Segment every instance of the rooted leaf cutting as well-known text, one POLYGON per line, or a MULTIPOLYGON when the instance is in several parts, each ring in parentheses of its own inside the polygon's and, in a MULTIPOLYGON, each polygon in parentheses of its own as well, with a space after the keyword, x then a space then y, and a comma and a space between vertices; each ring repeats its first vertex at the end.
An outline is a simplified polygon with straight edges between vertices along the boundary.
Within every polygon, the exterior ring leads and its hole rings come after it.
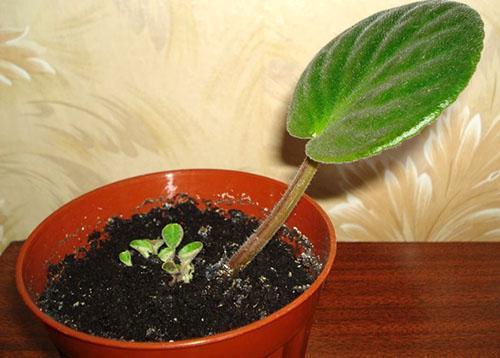
POLYGON ((308 139, 306 146, 306 158, 284 196, 257 230, 227 263, 227 268, 234 276, 255 257, 284 222, 309 185, 320 163, 345 163, 367 158, 399 144, 418 133, 437 118, 441 112, 453 102, 469 81, 479 60, 484 38, 483 23, 478 13, 467 5, 450 1, 429 0, 410 4, 376 13, 346 30, 321 49, 304 71, 296 87, 288 113, 287 128, 289 134, 297 138, 308 139))

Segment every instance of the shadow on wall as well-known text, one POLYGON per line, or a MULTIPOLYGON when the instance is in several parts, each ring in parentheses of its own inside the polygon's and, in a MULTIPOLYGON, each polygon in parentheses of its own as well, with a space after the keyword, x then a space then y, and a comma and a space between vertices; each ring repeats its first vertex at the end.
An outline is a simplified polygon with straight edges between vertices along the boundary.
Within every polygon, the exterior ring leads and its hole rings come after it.
MULTIPOLYGON (((397 162, 404 162, 407 157, 412 153, 423 150, 421 142, 415 137, 396 147, 385 151, 375 159, 370 158, 352 163, 344 164, 325 164, 321 165, 306 193, 316 199, 333 199, 342 196, 345 192, 345 183, 340 171, 342 167, 351 167, 352 171, 367 172, 356 169, 365 164, 362 162, 371 161, 384 162, 384 169, 392 169, 397 162)), ((307 140, 298 139, 289 135, 286 129, 286 112, 282 117, 283 124, 281 134, 281 148, 280 159, 284 164, 299 167, 305 156, 305 147, 307 140)), ((378 177, 377 172, 373 171, 368 173, 361 181, 350 181, 349 185, 351 191, 367 185, 378 177)), ((432 129, 436 123, 434 123, 424 130, 425 131, 432 129)))

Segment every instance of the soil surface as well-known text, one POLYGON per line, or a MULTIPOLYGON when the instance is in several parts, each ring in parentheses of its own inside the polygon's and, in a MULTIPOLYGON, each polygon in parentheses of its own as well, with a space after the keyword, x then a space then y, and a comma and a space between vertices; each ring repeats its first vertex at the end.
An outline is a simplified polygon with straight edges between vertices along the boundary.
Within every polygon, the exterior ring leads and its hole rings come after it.
POLYGON ((58 321, 75 329, 98 336, 129 341, 170 341, 211 335, 242 326, 264 317, 286 305, 302 293, 315 278, 320 267, 316 258, 310 255, 311 246, 308 241, 295 230, 282 228, 278 234, 254 260, 236 279, 222 278, 214 274, 214 265, 233 253, 239 246, 257 227, 259 221, 237 210, 224 211, 212 205, 200 210, 198 205, 192 198, 185 198, 174 205, 168 204, 153 209, 145 214, 137 214, 128 219, 111 218, 102 232, 95 232, 89 235, 90 248, 72 255, 68 255, 59 264, 50 266, 48 285, 37 301, 42 310, 58 321), (133 267, 127 267, 119 261, 118 254, 127 248, 132 239, 159 238, 162 227, 171 222, 180 223, 184 229, 185 235, 181 245, 197 240, 203 242, 203 251, 193 260, 195 270, 191 284, 180 283, 170 286, 171 276, 161 269, 161 262, 155 255, 146 259, 131 248, 133 267), (301 252, 296 251, 299 243, 301 252))

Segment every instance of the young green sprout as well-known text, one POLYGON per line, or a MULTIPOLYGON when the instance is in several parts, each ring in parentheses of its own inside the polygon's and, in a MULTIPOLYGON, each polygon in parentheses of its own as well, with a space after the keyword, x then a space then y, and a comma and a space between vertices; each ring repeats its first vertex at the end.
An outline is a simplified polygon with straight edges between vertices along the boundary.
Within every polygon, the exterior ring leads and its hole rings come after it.
POLYGON ((120 252, 119 257, 120 261, 125 265, 131 267, 132 265, 132 263, 131 254, 129 250, 125 250, 125 251, 120 252))
MULTIPOLYGON (((163 248, 158 255, 159 257, 164 263, 171 262, 173 263, 175 258, 175 250, 178 246, 183 238, 184 232, 182 226, 176 223, 172 223, 166 225, 162 230, 162 238, 167 247, 163 248)), ((173 269, 166 270, 164 267, 164 270, 170 273, 173 269)), ((164 264, 165 267, 171 267, 169 266, 164 264)))
MULTIPOLYGON (((151 254, 155 255, 159 255, 158 251, 164 243, 162 239, 152 240, 145 239, 143 240, 134 240, 129 243, 129 246, 137 251, 144 257, 147 259, 151 254)), ((131 255, 130 251, 126 250, 119 254, 119 258, 121 262, 128 266, 132 266, 131 255)))
MULTIPOLYGON (((184 234, 182 226, 176 223, 169 223, 162 230, 161 239, 151 240, 147 239, 139 240, 134 240, 130 242, 129 246, 141 254, 144 258, 148 259, 152 255, 157 255, 159 259, 163 262, 162 269, 173 276, 170 285, 179 282, 189 283, 192 279, 194 268, 192 261, 199 253, 203 249, 203 244, 199 241, 195 241, 187 244, 180 249, 176 255, 176 250, 183 238, 184 234), (167 246, 160 250, 164 243, 167 246)), ((128 249, 119 254, 120 261, 127 266, 132 266, 131 252, 128 249)))
POLYGON ((192 261, 203 248, 203 244, 199 241, 195 241, 187 244, 180 249, 177 254, 177 263, 175 252, 176 248, 180 245, 184 235, 184 232, 182 228, 179 224, 174 223, 166 225, 162 231, 162 237, 168 247, 162 249, 158 255, 163 262, 162 269, 172 276, 171 284, 179 282, 189 283, 192 279, 194 268, 192 261))

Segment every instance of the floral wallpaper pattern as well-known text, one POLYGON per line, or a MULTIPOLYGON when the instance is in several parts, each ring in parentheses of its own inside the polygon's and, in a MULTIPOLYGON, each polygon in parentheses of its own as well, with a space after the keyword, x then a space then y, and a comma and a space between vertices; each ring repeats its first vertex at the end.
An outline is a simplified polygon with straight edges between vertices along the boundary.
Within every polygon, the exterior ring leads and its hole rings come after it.
POLYGON ((0 29, 0 84, 7 86, 12 86, 12 82, 17 79, 31 81, 32 76, 39 73, 46 74, 55 74, 55 71, 48 63, 38 56, 42 50, 36 43, 25 40, 29 32, 29 26, 23 30, 0 29))
MULTIPOLYGON (((63 203, 98 186, 133 175, 166 169, 198 167, 230 168, 254 172, 288 181, 303 157, 303 143, 287 136, 283 128, 288 102, 299 75, 317 50, 342 30, 376 11, 401 4, 396 0, 324 1, 217 1, 136 0, 90 1, 5 0, 0 6, 0 253, 12 241, 23 240, 40 221, 63 203)), ((500 12, 494 1, 468 0, 482 14, 486 27, 485 48, 476 74, 457 102, 420 136, 374 159, 341 166, 323 166, 309 191, 330 214, 337 228, 339 240, 358 241, 500 241, 500 80, 500 12)))

